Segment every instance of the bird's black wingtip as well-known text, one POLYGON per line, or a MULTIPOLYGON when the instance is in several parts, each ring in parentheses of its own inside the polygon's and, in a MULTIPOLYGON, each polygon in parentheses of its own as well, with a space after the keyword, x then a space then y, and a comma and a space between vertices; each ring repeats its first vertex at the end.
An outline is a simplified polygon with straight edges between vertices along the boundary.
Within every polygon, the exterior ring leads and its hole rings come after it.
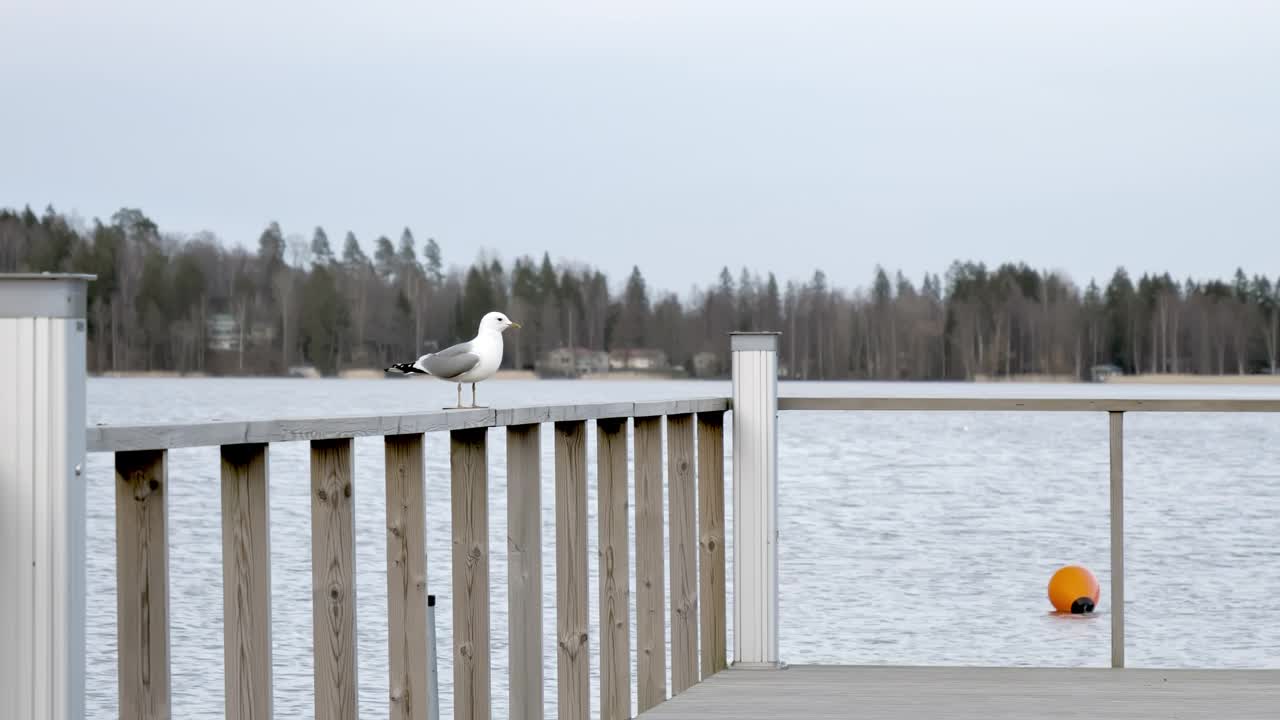
POLYGON ((384 369, 384 372, 391 372, 395 371, 405 374, 411 374, 415 373, 420 374, 426 374, 425 371, 416 367, 414 363, 399 363, 384 369))

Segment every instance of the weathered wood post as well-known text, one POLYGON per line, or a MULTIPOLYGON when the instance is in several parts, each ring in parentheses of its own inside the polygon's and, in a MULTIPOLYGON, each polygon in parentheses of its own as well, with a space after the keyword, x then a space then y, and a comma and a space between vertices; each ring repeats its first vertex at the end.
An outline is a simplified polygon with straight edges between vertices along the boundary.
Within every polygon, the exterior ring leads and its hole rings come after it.
POLYGON ((777 333, 734 333, 731 337, 733 416, 733 444, 734 663, 736 667, 780 668, 778 646, 777 453, 777 333))
POLYGON ((0 582, 6 590, 0 594, 0 691, 5 717, 65 720, 84 718, 85 517, 86 317, 87 282, 93 275, 0 275, 0 582))

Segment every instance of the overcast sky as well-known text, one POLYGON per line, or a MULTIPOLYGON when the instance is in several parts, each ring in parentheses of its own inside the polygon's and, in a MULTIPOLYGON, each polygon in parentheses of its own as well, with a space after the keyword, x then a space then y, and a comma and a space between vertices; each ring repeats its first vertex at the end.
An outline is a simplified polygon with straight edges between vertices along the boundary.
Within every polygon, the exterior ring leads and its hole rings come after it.
POLYGON ((168 231, 212 230, 229 242, 252 244, 267 221, 306 235, 319 223, 334 237, 353 229, 369 249, 378 233, 397 237, 403 225, 440 241, 448 263, 469 263, 482 248, 509 256, 542 252, 599 265, 618 281, 637 262, 655 285, 682 292, 713 280, 721 265, 777 271, 782 278, 807 278, 819 266, 841 286, 866 285, 877 262, 917 278, 960 257, 1065 270, 1081 284, 1122 264, 1133 270, 1168 270, 1180 277, 1230 274, 1237 267, 1280 275, 1280 2, 1223 0, 923 1, 600 0, 328 2, 285 0, 243 2, 0 0, 0 206, 51 204, 89 218, 140 206, 168 231))

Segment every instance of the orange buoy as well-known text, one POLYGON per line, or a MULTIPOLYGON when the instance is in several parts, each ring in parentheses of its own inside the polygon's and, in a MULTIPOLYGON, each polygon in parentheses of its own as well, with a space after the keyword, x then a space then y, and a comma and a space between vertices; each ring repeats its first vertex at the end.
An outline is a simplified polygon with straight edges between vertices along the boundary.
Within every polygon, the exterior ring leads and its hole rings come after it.
POLYGON ((1099 585, 1093 574, 1082 566, 1072 565, 1060 568, 1050 579, 1048 587, 1048 595, 1051 602, 1059 612, 1078 614, 1093 612, 1098 602, 1100 593, 1099 585))

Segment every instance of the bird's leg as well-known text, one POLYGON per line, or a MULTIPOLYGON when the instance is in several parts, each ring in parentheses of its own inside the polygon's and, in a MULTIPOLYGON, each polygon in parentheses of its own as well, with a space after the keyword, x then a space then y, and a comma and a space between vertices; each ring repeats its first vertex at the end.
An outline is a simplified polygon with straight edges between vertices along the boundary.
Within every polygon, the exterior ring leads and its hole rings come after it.
POLYGON ((477 407, 476 402, 476 383, 471 383, 473 399, 472 400, 472 408, 477 407))
POLYGON ((461 382, 456 385, 457 389, 457 403, 456 408, 461 409, 462 408, 461 395, 462 397, 461 382))

